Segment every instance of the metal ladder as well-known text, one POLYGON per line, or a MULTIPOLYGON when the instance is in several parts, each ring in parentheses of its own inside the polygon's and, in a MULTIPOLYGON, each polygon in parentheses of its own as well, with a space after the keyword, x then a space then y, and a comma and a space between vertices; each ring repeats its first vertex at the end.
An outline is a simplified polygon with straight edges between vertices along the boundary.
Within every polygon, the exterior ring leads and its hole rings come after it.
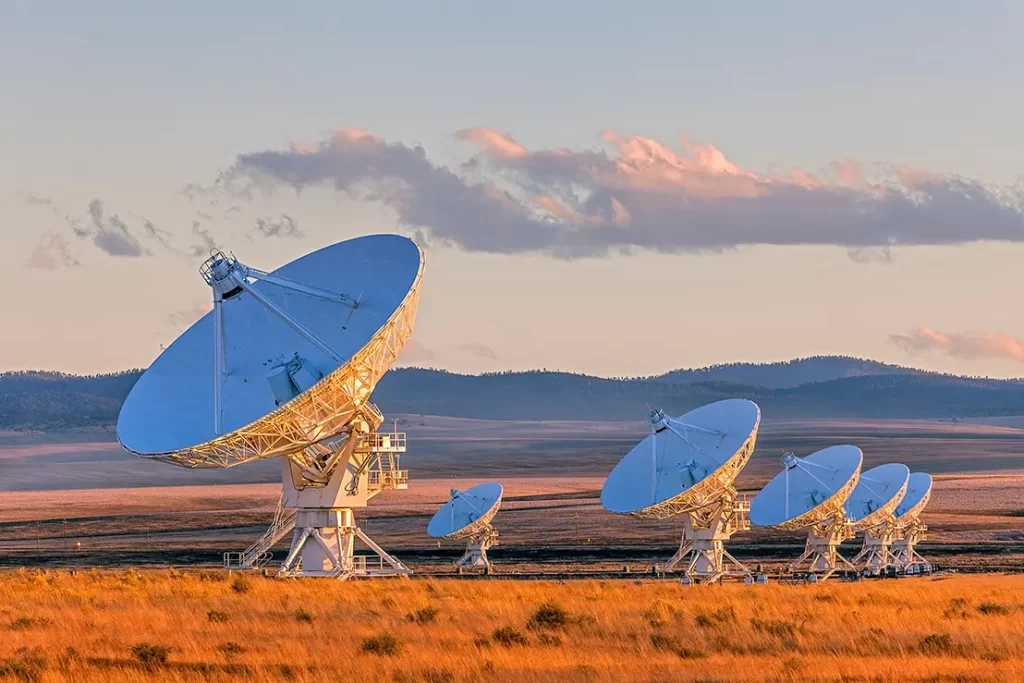
POLYGON ((268 563, 272 558, 271 548, 282 538, 294 528, 297 515, 297 510, 293 508, 284 508, 283 497, 279 500, 272 524, 261 537, 243 552, 224 552, 224 562, 225 568, 232 569, 236 568, 247 569, 258 568, 268 563))

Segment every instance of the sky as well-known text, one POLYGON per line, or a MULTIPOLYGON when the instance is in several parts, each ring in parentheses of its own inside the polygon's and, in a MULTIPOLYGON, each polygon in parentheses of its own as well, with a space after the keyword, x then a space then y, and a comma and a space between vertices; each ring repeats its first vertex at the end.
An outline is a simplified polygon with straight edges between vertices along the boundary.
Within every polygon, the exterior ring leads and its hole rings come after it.
POLYGON ((966 375, 1024 376, 1024 322, 1016 304, 1024 252, 1024 40, 1024 4, 1010 2, 714 3, 448 3, 94 2, 0 1, 0 313, 0 370, 49 369, 88 374, 143 366, 209 307, 210 292, 196 271, 212 245, 231 249, 246 263, 268 270, 319 247, 362 234, 397 231, 419 240, 427 257, 416 333, 401 362, 467 372, 543 368, 610 376, 634 376, 736 361, 766 362, 813 355, 846 354, 966 375))

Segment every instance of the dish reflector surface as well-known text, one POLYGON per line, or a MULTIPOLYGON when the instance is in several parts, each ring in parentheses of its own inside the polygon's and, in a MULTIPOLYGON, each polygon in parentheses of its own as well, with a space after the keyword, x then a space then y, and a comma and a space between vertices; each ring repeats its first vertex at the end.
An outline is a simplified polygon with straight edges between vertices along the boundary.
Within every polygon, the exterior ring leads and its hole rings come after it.
MULTIPOLYGON (((122 445, 133 454, 160 456, 222 438, 280 409, 269 374, 298 355, 306 371, 311 367, 324 378, 349 364, 417 291, 422 271, 422 252, 414 241, 399 235, 374 235, 349 240, 315 251, 282 267, 270 274, 358 300, 356 308, 259 279, 251 286, 331 348, 341 361, 332 358, 253 298, 247 291, 223 300, 225 372, 221 389, 223 413, 221 434, 216 433, 214 419, 215 317, 211 311, 189 328, 157 358, 132 389, 120 413, 116 432, 122 445)), ((370 378, 363 378, 358 393, 368 395, 381 372, 374 372, 370 378)), ((393 358, 374 367, 390 366, 393 358)))
POLYGON ((500 483, 489 482, 480 484, 462 492, 452 489, 452 498, 438 510, 428 524, 428 533, 435 538, 456 538, 472 534, 479 528, 487 525, 499 510, 504 488, 500 483))
POLYGON ((601 493, 601 504, 611 512, 623 514, 643 514, 671 504, 665 514, 679 514, 690 504, 695 509, 709 503, 712 497, 731 484, 752 453, 760 418, 760 409, 754 402, 742 399, 729 399, 705 405, 676 418, 667 418, 659 411, 653 411, 649 418, 655 431, 626 454, 607 477, 601 493), (732 471, 724 470, 727 466, 735 466, 732 471), (718 476, 724 471, 728 472, 727 477, 718 476))
POLYGON ((909 468, 902 464, 891 463, 878 466, 861 473, 856 486, 845 503, 846 516, 852 520, 857 528, 871 527, 883 521, 891 515, 905 494, 910 475, 909 468))
POLYGON ((863 457, 861 449, 851 445, 838 445, 819 450, 802 459, 788 454, 792 461, 758 493, 752 502, 749 517, 752 523, 759 526, 781 526, 794 529, 813 525, 829 512, 830 504, 842 504, 854 489, 861 466, 863 457))
POLYGON ((930 474, 922 472, 915 472, 910 474, 906 493, 896 508, 895 513, 896 520, 900 522, 906 522, 919 515, 930 499, 933 481, 930 474))

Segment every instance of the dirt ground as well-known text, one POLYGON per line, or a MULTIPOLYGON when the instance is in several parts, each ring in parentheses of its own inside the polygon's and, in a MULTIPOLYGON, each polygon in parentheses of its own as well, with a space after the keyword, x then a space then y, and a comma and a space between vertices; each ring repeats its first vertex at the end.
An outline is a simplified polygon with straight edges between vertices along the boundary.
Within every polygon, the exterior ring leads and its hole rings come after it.
MULTIPOLYGON (((460 551, 458 542, 438 542, 425 534, 426 523, 452 487, 465 488, 482 481, 501 480, 507 493, 496 523, 502 543, 492 551, 492 558, 506 572, 643 570, 673 554, 681 529, 679 520, 645 521, 609 514, 600 506, 599 494, 605 475, 645 432, 646 423, 500 422, 400 415, 398 428, 409 433, 410 451, 402 460, 412 475, 409 490, 384 493, 356 515, 362 528, 418 572, 446 572, 460 551)), ((227 470, 189 470, 130 457, 121 451, 108 430, 62 434, 0 433, 0 566, 48 566, 219 565, 224 551, 241 550, 261 534, 270 520, 279 492, 279 466, 271 460, 227 470)), ((931 421, 764 421, 753 458, 737 482, 741 491, 753 495, 779 468, 779 456, 787 449, 801 455, 833 443, 854 443, 865 451, 865 468, 893 460, 933 474, 936 488, 924 518, 931 531, 921 550, 941 565, 966 569, 1024 569, 1024 492, 1024 432, 1012 426, 931 421)), ((774 565, 801 552, 802 536, 761 529, 736 535, 729 547, 742 561, 774 565)), ((855 554, 857 541, 843 547, 855 554)))

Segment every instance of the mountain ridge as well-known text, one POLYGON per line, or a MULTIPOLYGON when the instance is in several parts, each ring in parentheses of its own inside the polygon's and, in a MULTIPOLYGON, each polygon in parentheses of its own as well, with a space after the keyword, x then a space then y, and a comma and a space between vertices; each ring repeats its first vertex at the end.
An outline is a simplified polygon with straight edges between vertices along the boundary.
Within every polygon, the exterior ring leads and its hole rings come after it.
MULTIPOLYGON (((546 370, 498 372, 470 375, 428 368, 398 368, 384 375, 372 397, 385 413, 423 414, 503 420, 542 419, 611 420, 632 419, 655 404, 675 415, 716 399, 743 397, 757 401, 768 414, 790 417, 885 417, 902 418, 986 416, 1024 414, 1024 380, 956 376, 844 356, 817 356, 771 363, 737 363, 673 370, 658 376, 609 378, 546 370)), ((128 370, 117 373, 87 376, 45 371, 0 372, 0 429, 30 429, 49 430, 115 424, 120 406, 142 371, 128 370)))

